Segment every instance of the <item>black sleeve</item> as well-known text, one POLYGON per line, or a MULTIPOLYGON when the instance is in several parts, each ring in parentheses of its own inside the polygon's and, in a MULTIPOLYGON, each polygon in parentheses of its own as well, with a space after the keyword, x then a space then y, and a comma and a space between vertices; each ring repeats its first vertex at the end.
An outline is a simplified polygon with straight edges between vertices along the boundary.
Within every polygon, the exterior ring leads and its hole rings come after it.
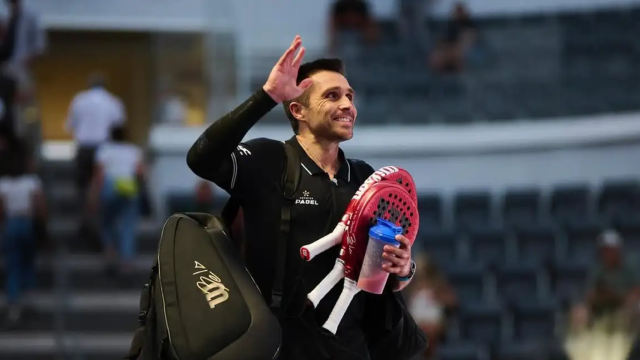
POLYGON ((247 172, 242 170, 251 168, 270 152, 263 148, 276 141, 265 139, 257 139, 241 144, 242 140, 254 124, 277 105, 264 90, 260 89, 241 105, 209 126, 192 146, 187 155, 187 164, 192 171, 200 177, 213 182, 230 193, 241 183, 247 172))

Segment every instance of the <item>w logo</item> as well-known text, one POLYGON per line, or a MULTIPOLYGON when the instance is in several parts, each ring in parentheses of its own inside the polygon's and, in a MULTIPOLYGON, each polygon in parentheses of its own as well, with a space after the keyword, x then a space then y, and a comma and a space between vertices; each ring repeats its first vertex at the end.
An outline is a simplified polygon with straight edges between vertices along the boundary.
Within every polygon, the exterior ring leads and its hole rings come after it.
POLYGON ((225 287, 220 278, 212 272, 207 270, 203 265, 196 261, 195 262, 195 268, 200 270, 195 272, 193 275, 208 273, 207 275, 203 275, 199 277, 199 281, 196 282, 196 286, 202 291, 211 309, 215 308, 215 306, 225 302, 229 297, 229 289, 225 287))

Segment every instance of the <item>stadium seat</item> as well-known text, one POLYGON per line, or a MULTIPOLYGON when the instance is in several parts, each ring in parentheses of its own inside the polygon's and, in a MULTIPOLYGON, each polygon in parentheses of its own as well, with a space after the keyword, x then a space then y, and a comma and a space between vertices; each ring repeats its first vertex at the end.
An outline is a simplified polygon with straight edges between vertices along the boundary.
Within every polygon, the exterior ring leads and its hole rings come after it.
POLYGON ((518 227, 531 224, 538 223, 539 219, 540 200, 541 196, 540 190, 536 189, 522 189, 518 190, 508 190, 504 196, 502 207, 503 221, 505 226, 518 227))
POLYGON ((476 262, 491 265, 505 262, 508 256, 506 236, 505 232, 498 228, 486 227, 484 228, 478 228, 468 231, 468 237, 469 241, 468 245, 470 253, 471 259, 476 262))
POLYGON ((482 360, 486 359, 486 349, 478 344, 461 342, 444 343, 438 350, 437 359, 442 360, 482 360))
POLYGON ((458 243, 454 234, 448 231, 436 230, 428 230, 421 231, 420 238, 421 243, 418 246, 428 254, 430 258, 438 264, 446 264, 457 261, 458 257, 458 243))
POLYGON ((479 303, 465 305, 460 312, 460 321, 462 337, 467 340, 480 343, 495 344, 505 337, 503 328, 505 321, 501 308, 498 304, 479 303))
POLYGON ((613 226, 620 234, 623 237, 625 249, 628 249, 633 252, 637 252, 640 251, 640 216, 631 214, 627 216, 621 216, 617 217, 614 221, 613 226))
POLYGON ((443 199, 437 194, 420 194, 418 198, 418 207, 420 215, 420 224, 422 228, 439 228, 442 226, 443 216, 443 199))
POLYGON ((640 183, 636 180, 619 180, 617 181, 609 181, 604 183, 599 194, 598 201, 598 214, 607 220, 617 216, 638 213, 640 209, 640 183))
POLYGON ((541 289, 540 278, 537 266, 526 264, 512 263, 514 264, 504 264, 496 269, 496 289, 500 299, 505 302, 512 303, 519 303, 529 301, 533 298, 537 298, 541 289))
POLYGON ((454 198, 454 219, 456 227, 460 229, 467 229, 485 225, 490 223, 491 217, 491 194, 487 191, 474 191, 472 192, 461 192, 456 194, 454 198))
POLYGON ((553 228, 549 226, 539 225, 522 226, 516 233, 518 258, 522 261, 541 264, 556 258, 556 235, 553 228))
POLYGON ((446 266, 441 267, 444 273, 446 278, 455 291, 458 301, 463 304, 468 302, 473 303, 483 302, 485 299, 486 275, 486 271, 482 266, 469 264, 450 263, 446 266))
POLYGON ((586 280, 590 262, 573 260, 566 259, 566 260, 557 261, 554 265, 551 280, 552 293, 560 300, 565 303, 570 304, 583 300, 586 293, 586 280))
POLYGON ((565 256, 568 258, 585 260, 594 258, 597 246, 596 237, 605 229, 598 221, 579 220, 575 219, 567 223, 565 230, 566 231, 567 247, 565 256))
POLYGON ((515 339, 523 341, 526 340, 549 340, 554 337, 556 330, 556 313, 557 305, 551 301, 525 301, 515 305, 512 310, 513 320, 513 334, 515 339))
POLYGON ((588 185, 576 184, 573 185, 564 185, 556 187, 552 192, 551 197, 551 206, 550 211, 553 218, 558 222, 562 224, 575 219, 581 220, 589 217, 589 189, 588 185))

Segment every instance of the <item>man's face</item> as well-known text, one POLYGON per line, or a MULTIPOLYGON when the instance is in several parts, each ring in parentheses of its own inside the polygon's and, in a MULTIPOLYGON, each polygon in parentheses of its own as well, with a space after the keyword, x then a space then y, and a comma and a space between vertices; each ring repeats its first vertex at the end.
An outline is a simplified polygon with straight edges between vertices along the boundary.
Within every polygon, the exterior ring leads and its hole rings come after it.
POLYGON ((309 91, 309 97, 308 106, 301 108, 300 113, 301 119, 306 123, 312 134, 321 139, 332 141, 345 141, 353 138, 353 129, 357 115, 357 111, 353 103, 355 93, 344 76, 335 72, 323 71, 310 76, 313 80, 313 85, 309 91))

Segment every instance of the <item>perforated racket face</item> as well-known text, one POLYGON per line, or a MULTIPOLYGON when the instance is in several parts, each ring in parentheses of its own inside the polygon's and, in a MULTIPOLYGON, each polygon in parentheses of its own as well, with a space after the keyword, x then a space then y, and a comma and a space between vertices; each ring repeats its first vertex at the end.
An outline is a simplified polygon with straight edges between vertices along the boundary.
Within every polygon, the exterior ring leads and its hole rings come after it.
POLYGON ((419 217, 417 204, 413 197, 404 186, 392 181, 383 181, 373 185, 363 196, 357 205, 343 239, 343 248, 340 259, 345 263, 345 277, 357 280, 360 272, 360 268, 365 254, 368 241, 368 232, 371 226, 375 225, 378 217, 385 219, 403 228, 403 233, 413 244, 419 229, 419 217))
POLYGON ((346 224, 354 212, 364 193, 370 189, 373 185, 383 181, 388 181, 397 183, 405 188, 408 193, 413 196, 415 202, 417 202, 417 195, 414 181, 411 175, 404 169, 393 166, 386 166, 379 169, 369 176, 356 192, 348 205, 342 220, 346 224))

